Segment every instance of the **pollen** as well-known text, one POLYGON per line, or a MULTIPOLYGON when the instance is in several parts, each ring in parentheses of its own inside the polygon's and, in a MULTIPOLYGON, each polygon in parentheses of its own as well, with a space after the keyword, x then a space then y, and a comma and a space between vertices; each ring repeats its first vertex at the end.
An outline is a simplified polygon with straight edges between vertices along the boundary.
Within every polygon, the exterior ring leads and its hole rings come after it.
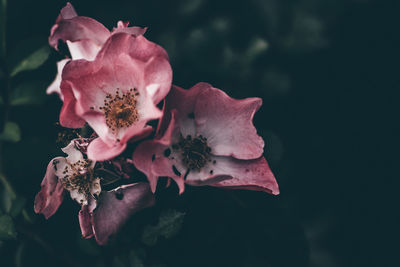
POLYGON ((132 125, 138 121, 137 98, 138 100, 139 92, 134 88, 125 93, 121 93, 119 87, 114 95, 108 93, 104 101, 104 106, 99 108, 104 112, 107 126, 114 132, 122 128, 126 128, 132 125))
POLYGON ((187 135, 185 139, 182 135, 180 138, 180 141, 172 146, 174 150, 180 150, 182 158, 182 163, 190 170, 199 170, 205 166, 210 160, 211 153, 211 149, 207 143, 207 139, 201 135, 192 139, 191 135, 187 135))

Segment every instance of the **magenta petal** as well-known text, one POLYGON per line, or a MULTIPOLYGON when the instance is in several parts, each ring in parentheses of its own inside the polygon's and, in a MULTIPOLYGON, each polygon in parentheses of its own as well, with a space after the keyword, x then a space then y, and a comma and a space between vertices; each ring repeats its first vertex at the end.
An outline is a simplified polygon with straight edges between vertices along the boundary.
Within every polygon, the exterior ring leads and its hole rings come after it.
POLYGON ((91 216, 88 210, 88 208, 87 206, 83 206, 79 212, 78 219, 79 217, 79 222, 81 230, 82 236, 84 238, 91 238, 94 234, 92 229, 91 220, 91 216))
POLYGON ((47 219, 53 215, 57 210, 61 204, 63 200, 64 194, 64 188, 61 182, 55 174, 55 166, 53 162, 64 158, 53 158, 48 165, 44 179, 42 180, 40 192, 36 195, 34 203, 34 209, 36 213, 42 213, 45 217, 47 219))
POLYGON ((220 90, 215 88, 211 88, 206 92, 199 94, 194 113, 197 129, 197 133, 207 137, 209 145, 212 149, 211 154, 221 156, 232 156, 238 159, 252 159, 259 158, 263 154, 264 141, 257 133, 257 131, 252 122, 255 112, 259 109, 263 101, 259 98, 248 98, 239 100, 231 98, 227 94, 220 90))
POLYGON ((230 188, 233 189, 242 189, 262 191, 275 195, 279 195, 279 188, 275 178, 267 163, 266 159, 263 157, 253 160, 239 160, 229 157, 218 157, 217 163, 214 171, 223 173, 232 177, 231 179, 227 179, 217 183, 213 184, 213 186, 230 188))
POLYGON ((126 143, 120 143, 116 142, 113 146, 109 147, 105 142, 103 142, 101 138, 96 138, 89 144, 87 152, 88 156, 89 159, 97 161, 102 161, 111 159, 120 154, 121 154, 126 147, 126 143))
POLYGON ((148 183, 134 183, 136 184, 125 185, 108 192, 102 192, 97 207, 93 212, 92 217, 92 223, 94 234, 98 244, 102 245, 106 244, 110 236, 116 233, 119 229, 132 214, 140 210, 151 206, 154 204, 155 200, 154 196, 151 191, 148 183))

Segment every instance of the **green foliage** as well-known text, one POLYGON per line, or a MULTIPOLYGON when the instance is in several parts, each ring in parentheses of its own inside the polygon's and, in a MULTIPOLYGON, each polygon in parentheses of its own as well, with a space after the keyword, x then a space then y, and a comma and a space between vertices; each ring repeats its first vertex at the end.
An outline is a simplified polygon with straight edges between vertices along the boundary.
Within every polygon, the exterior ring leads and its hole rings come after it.
POLYGON ((15 266, 18 267, 22 267, 24 262, 24 257, 26 250, 26 246, 24 242, 23 242, 19 244, 15 254, 15 266))
POLYGON ((158 238, 161 236, 167 239, 171 238, 177 234, 182 226, 185 213, 180 212, 175 210, 167 210, 161 214, 157 225, 153 226, 147 226, 144 230, 142 236, 142 242, 149 246, 154 246, 157 242, 158 238))
POLYGON ((45 81, 31 81, 22 83, 14 89, 12 90, 10 100, 12 106, 27 105, 37 105, 41 104, 45 102, 46 98, 45 90, 49 83, 45 81))
POLYGON ((16 123, 12 122, 7 122, 3 131, 4 132, 0 134, 0 140, 5 141, 12 142, 16 142, 20 141, 21 137, 21 134, 19 126, 16 123))
POLYGON ((11 75, 13 77, 19 73, 24 71, 33 70, 41 66, 48 58, 50 54, 50 50, 48 46, 43 46, 37 50, 32 53, 28 54, 26 57, 21 60, 12 68, 11 75))
POLYGON ((0 240, 6 240, 15 239, 17 235, 13 221, 11 217, 7 215, 1 215, 0 218, 0 240))

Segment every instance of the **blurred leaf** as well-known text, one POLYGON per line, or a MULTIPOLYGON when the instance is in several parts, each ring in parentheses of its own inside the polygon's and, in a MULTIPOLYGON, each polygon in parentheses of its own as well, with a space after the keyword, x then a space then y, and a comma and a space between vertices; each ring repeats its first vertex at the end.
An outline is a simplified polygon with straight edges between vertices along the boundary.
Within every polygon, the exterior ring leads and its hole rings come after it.
POLYGON ((97 256, 101 254, 101 251, 98 245, 96 245, 95 241, 92 239, 84 239, 79 236, 78 243, 78 245, 81 251, 82 251, 86 254, 93 256, 97 256))
POLYGON ((129 254, 129 256, 130 266, 139 267, 143 267, 145 266, 143 262, 145 255, 145 254, 144 250, 131 250, 129 254))
POLYGON ((41 66, 48 58, 50 54, 50 50, 48 46, 43 46, 37 50, 32 53, 28 54, 25 58, 18 62, 13 68, 11 72, 12 77, 23 71, 33 70, 41 66))
POLYGON ((14 217, 18 216, 24 207, 26 202, 25 198, 17 196, 17 198, 13 200, 12 205, 10 210, 10 214, 13 218, 14 217))
POLYGON ((49 82, 43 81, 33 81, 27 82, 21 84, 11 91, 11 106, 26 105, 37 105, 41 104, 46 100, 46 96, 45 92, 49 82))
POLYGON ((10 193, 3 187, 0 193, 0 205, 2 209, 5 213, 9 214, 11 210, 12 204, 13 199, 10 193))
POLYGON ((17 235, 13 222, 12 218, 10 216, 6 215, 2 215, 1 217, 0 215, 0 240, 6 240, 15 239, 17 235))
POLYGON ((21 243, 20 243, 16 251, 15 258, 15 266, 17 267, 21 267, 23 266, 25 250, 25 243, 23 242, 21 243))
POLYGON ((177 234, 182 226, 183 220, 185 213, 180 212, 175 210, 169 210, 161 213, 158 224, 155 226, 147 226, 144 230, 142 236, 142 242, 148 246, 152 246, 156 244, 160 235, 167 239, 171 238, 177 234))
POLYGON ((16 123, 12 122, 7 122, 4 129, 3 133, 0 134, 0 140, 12 142, 16 142, 20 141, 21 137, 20 129, 18 125, 16 123))

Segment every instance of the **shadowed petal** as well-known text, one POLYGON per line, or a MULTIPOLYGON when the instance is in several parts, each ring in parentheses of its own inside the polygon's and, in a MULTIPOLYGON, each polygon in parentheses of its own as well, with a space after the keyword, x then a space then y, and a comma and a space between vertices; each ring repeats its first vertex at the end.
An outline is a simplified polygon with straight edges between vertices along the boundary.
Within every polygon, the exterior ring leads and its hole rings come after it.
POLYGON ((45 217, 47 219, 53 215, 57 210, 61 204, 63 200, 64 194, 64 188, 61 182, 58 178, 55 173, 55 166, 57 161, 65 158, 60 157, 58 158, 53 158, 48 165, 44 179, 42 180, 40 192, 36 195, 34 203, 34 209, 36 213, 42 213, 45 217))
POLYGON ((78 219, 79 217, 79 222, 81 230, 82 236, 84 238, 91 238, 94 234, 92 229, 91 220, 91 216, 89 212, 87 205, 83 206, 79 212, 78 219))
POLYGON ((93 231, 98 244, 102 245, 106 244, 110 236, 116 233, 119 229, 132 214, 140 210, 151 206, 154 204, 155 200, 154 196, 151 191, 148 183, 134 183, 136 184, 125 185, 111 191, 102 193, 99 200, 97 208, 93 211, 92 220, 93 231))
POLYGON ((63 96, 61 93, 60 85, 61 83, 61 77, 62 71, 66 63, 70 61, 70 59, 65 59, 58 62, 57 63, 57 74, 54 80, 49 86, 46 91, 47 94, 57 93, 61 99, 62 101, 64 97, 63 96))

